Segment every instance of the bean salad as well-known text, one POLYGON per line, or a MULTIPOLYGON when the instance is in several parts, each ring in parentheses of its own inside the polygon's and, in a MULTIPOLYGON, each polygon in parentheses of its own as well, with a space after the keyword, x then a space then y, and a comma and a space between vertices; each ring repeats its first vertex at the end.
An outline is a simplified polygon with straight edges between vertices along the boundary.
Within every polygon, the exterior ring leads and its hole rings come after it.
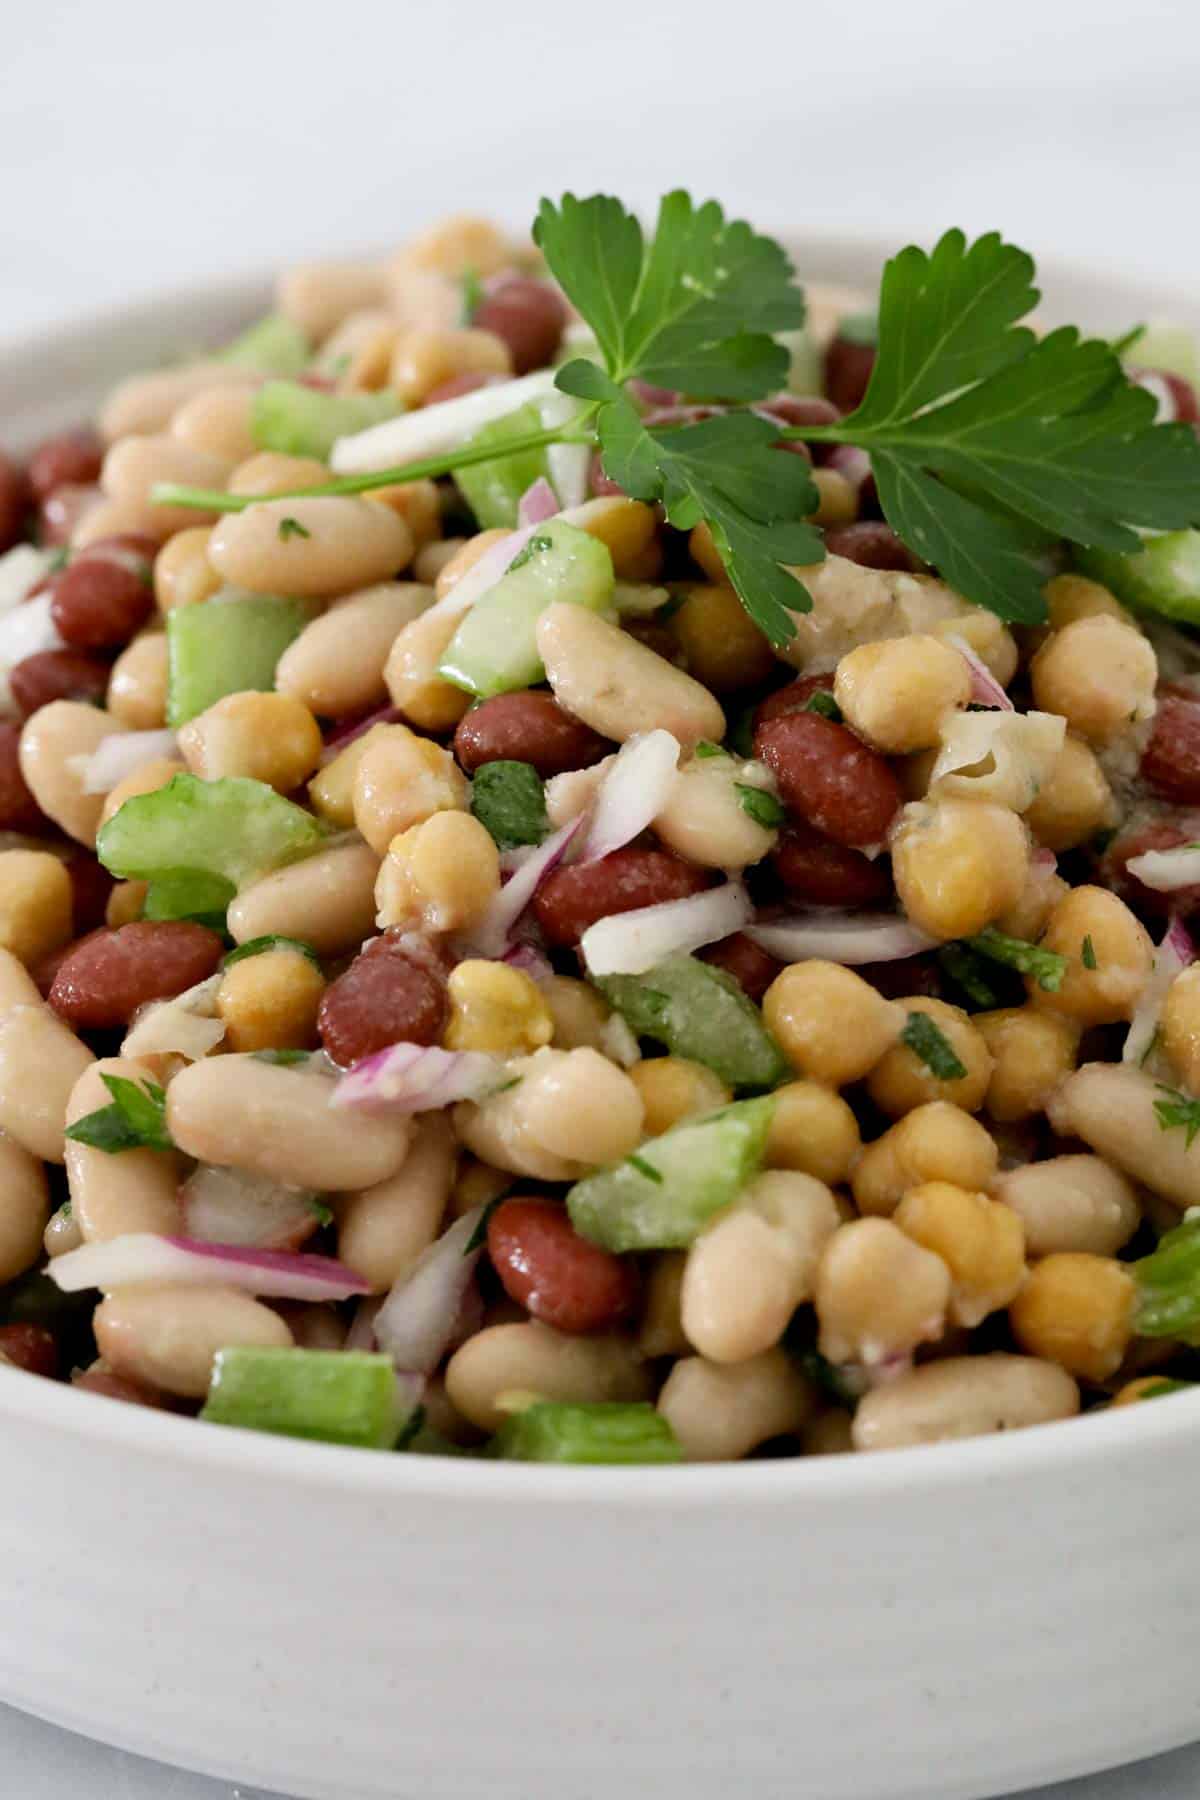
POLYGON ((1140 327, 1115 344, 1026 328, 1032 263, 996 236, 893 258, 874 297, 801 286, 782 249, 715 207, 668 195, 652 236, 609 198, 543 203, 531 244, 470 215, 445 219, 384 259, 287 270, 270 314, 206 355, 124 379, 94 418, 0 465, 0 1359, 107 1397, 231 1425, 374 1449, 576 1463, 663 1463, 875 1451, 1033 1425, 1171 1393, 1200 1377, 1200 870, 1200 464, 1195 349, 1183 331, 1140 327))

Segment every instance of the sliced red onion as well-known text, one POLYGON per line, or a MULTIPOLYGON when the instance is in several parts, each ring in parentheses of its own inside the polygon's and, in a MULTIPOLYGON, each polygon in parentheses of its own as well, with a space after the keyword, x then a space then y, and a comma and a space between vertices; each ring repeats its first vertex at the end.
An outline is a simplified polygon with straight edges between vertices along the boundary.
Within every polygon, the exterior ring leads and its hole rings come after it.
POLYGON ((681 748, 679 741, 666 729, 657 729, 631 737, 616 755, 597 792, 579 860, 585 862, 598 860, 632 841, 645 830, 664 807, 675 784, 681 748))
POLYGON ((1196 947, 1184 923, 1173 916, 1156 951, 1151 975, 1132 1017, 1122 1052, 1122 1061, 1142 1066, 1154 1046, 1163 1004, 1168 990, 1178 974, 1196 960, 1196 947))
POLYGON ((357 1062, 338 1080, 332 1104, 342 1107, 382 1108, 392 1113, 408 1114, 440 1109, 463 1099, 478 1100, 508 1080, 505 1062, 498 1057, 480 1051, 449 1051, 436 1046, 396 1043, 357 1062))
POLYGON ((527 403, 554 392, 555 370, 547 369, 480 389, 406 413, 336 441, 330 460, 334 474, 343 475, 374 472, 422 458, 443 455, 464 445, 484 425, 509 415, 527 403))
POLYGON ((558 498, 546 477, 538 477, 522 495, 518 507, 518 521, 520 526, 537 525, 554 516, 559 510, 558 498))
POLYGON ((377 1348, 374 1327, 375 1319, 383 1303, 383 1296, 372 1296, 358 1301, 344 1344, 344 1350, 374 1352, 377 1348))
POLYGON ((536 531, 536 525, 528 523, 494 543, 429 612, 455 616, 468 610, 506 574, 512 562, 536 531))
POLYGON ((1030 859, 1030 868, 1045 873, 1057 871, 1057 854, 1045 847, 1039 847, 1033 850, 1030 859))
POLYGON ((544 953, 534 943, 522 942, 514 945, 506 952, 501 960, 506 964, 527 974, 539 985, 552 978, 554 974, 553 966, 544 953))
POLYGON ((584 815, 579 815, 546 839, 529 859, 507 880, 491 903, 485 916, 470 934, 468 949, 481 956, 491 958, 501 957, 510 946, 513 929, 531 902, 539 886, 561 861, 584 823, 584 815))
POLYGON ((471 1289, 483 1246, 466 1250, 483 1217, 483 1207, 476 1207, 458 1220, 422 1254, 412 1269, 390 1290, 374 1320, 374 1336, 381 1350, 390 1355, 398 1370, 420 1374, 432 1373, 455 1338, 465 1297, 471 1289))
POLYGON ((849 966, 906 959, 937 947, 938 941, 921 932, 906 919, 890 914, 824 912, 816 911, 746 926, 746 934, 762 948, 785 962, 813 959, 833 960, 849 966))
POLYGON ((48 1271, 60 1290, 74 1292, 92 1288, 108 1291, 121 1287, 163 1283, 232 1286, 260 1296, 307 1301, 337 1301, 368 1293, 371 1285, 346 1265, 324 1256, 198 1242, 182 1237, 136 1233, 85 1245, 51 1260, 48 1271))
POLYGON ((960 653, 967 664, 971 675, 971 699, 986 706, 1008 711, 1015 709, 1005 690, 966 639, 959 634, 946 634, 945 641, 960 653))
POLYGON ((225 1038, 225 1021, 217 1015, 216 998, 222 978, 218 973, 169 1000, 149 1004, 140 1009, 122 1043, 121 1055, 130 1056, 175 1054, 194 1062, 203 1059, 225 1038))
POLYGON ((56 552, 21 543, 0 556, 0 613, 6 613, 25 602, 32 591, 50 571, 55 561, 56 552))
POLYGON ((201 1164, 183 1183, 179 1195, 186 1238, 199 1243, 243 1246, 275 1251, 296 1250, 318 1227, 317 1194, 287 1187, 267 1177, 247 1171, 201 1164))
POLYGON ((1168 893, 1200 883, 1200 843, 1190 843, 1166 850, 1150 850, 1130 859, 1126 865, 1127 871, 1145 886, 1156 891, 1168 893))
POLYGON ((693 896, 609 916, 589 927, 580 940, 580 949, 588 972, 594 976, 643 973, 670 954, 688 953, 743 929, 754 917, 754 907, 742 882, 731 881, 693 896))
POLYGON ((379 709, 354 723, 334 732, 327 741, 321 756, 321 767, 327 766, 350 744, 379 724, 390 724, 402 721, 403 715, 399 709, 392 705, 379 709))
POLYGON ((174 731, 156 730, 118 732, 103 738, 91 754, 69 758, 68 766, 81 778, 83 793, 91 795, 108 793, 129 775, 149 762, 175 754, 177 740, 174 731))

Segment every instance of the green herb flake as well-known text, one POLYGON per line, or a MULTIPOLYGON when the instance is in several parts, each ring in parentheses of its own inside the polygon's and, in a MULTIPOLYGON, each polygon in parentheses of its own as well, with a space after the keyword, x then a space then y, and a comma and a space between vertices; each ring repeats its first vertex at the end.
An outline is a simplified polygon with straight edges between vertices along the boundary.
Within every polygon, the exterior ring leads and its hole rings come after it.
POLYGON ((295 1048, 269 1048, 252 1053, 254 1060, 274 1066, 289 1067, 308 1062, 312 1053, 306 1050, 295 1048))
POLYGON ((470 268, 465 270, 459 279, 461 298, 461 324, 463 328, 469 328, 484 298, 484 284, 477 270, 470 268))
POLYGON ((278 536, 281 541, 286 541, 293 537, 305 539, 311 538, 311 532, 292 516, 285 516, 278 524, 278 536))
POLYGON ((486 1245, 489 1221, 505 1195, 500 1195, 484 1205, 479 1218, 463 1250, 463 1256, 471 1254, 486 1245))
POLYGON ((1163 1397, 1167 1395, 1192 1389, 1196 1384, 1192 1382, 1164 1377, 1150 1383, 1137 1396, 1138 1402, 1163 1397))
POLYGON ((1084 936, 1081 949, 1081 959, 1084 968, 1093 971, 1099 967, 1092 938, 1090 934, 1084 936))
POLYGON ((701 739, 696 743, 693 753, 693 757, 698 760, 704 760, 724 756, 729 754, 722 746, 707 739, 701 739))
POLYGON ((424 1405, 417 1405, 403 1426, 394 1448, 397 1452, 407 1450, 425 1427, 427 1414, 424 1405))
POLYGON ((953 1081, 965 1078, 968 1072, 938 1024, 926 1013, 915 1011, 909 1013, 906 1024, 901 1034, 901 1040, 925 1065, 938 1081, 953 1081))
POLYGON ((661 1172, 645 1159, 632 1152, 626 1160, 635 1170, 646 1178, 658 1184, 662 1184, 664 1178, 661 1172))
POLYGON ((1011 967, 1035 979, 1043 991, 1056 992, 1060 989, 1069 965, 1067 957, 1024 940, 1008 936, 989 926, 983 931, 963 941, 969 948, 988 959, 1011 967))
POLYGON ((536 535, 531 537, 508 565, 506 573, 511 573, 520 569, 529 563, 534 557, 554 548, 553 540, 547 535, 536 535))
POLYGON ((68 1139, 113 1154, 135 1148, 174 1149, 165 1121, 166 1093, 162 1087, 150 1081, 144 1084, 103 1072, 101 1079, 112 1098, 112 1103, 83 1117, 67 1128, 65 1134, 68 1139))
POLYGON ((312 1212, 320 1227, 327 1227, 334 1222, 334 1214, 331 1208, 325 1203, 313 1198, 309 1203, 312 1212))
POLYGON ((549 829, 543 784, 532 764, 513 760, 497 760, 483 765, 477 770, 472 783, 471 812, 489 833, 500 851, 541 843, 549 829))
POLYGON ((222 966, 227 969, 248 958, 278 950, 290 951, 300 954, 316 967, 320 969, 320 959, 314 947, 305 941, 281 934, 267 934, 249 940, 233 949, 225 956, 222 966))
POLYGON ((944 945, 938 954, 939 964, 946 975, 978 1009, 987 1010, 999 1006, 999 999, 986 978, 986 966, 981 959, 958 943, 944 945))
POLYGON ((781 802, 768 790, 744 783, 734 783, 735 789, 738 794, 742 809, 753 821, 768 830, 778 829, 786 821, 787 813, 781 802))
POLYGON ((1190 1149, 1200 1129, 1200 1100, 1159 1083, 1159 1091, 1166 1097, 1153 1103, 1160 1129, 1182 1128, 1186 1134, 1186 1148, 1190 1149))
POLYGON ((801 710, 814 713, 836 723, 841 723, 844 716, 831 690, 819 689, 809 696, 801 710))

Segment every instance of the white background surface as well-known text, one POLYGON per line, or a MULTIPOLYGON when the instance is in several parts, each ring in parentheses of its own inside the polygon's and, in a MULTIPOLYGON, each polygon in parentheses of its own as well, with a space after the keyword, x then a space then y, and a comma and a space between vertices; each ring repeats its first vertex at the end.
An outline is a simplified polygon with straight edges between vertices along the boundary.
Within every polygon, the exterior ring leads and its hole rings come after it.
MULTIPOLYGON (((613 0, 585 6, 566 0, 342 0, 321 8, 301 0, 212 0, 190 7, 135 0, 40 0, 9 22, 0 108, 0 335, 11 335, 136 292, 336 249, 393 241, 437 211, 464 205, 523 221, 543 191, 608 189, 643 205, 678 182, 713 194, 762 223, 927 238, 949 224, 1005 230, 1037 253, 1164 276, 1181 289, 1200 281, 1200 9, 1190 0, 931 0, 782 0, 613 0)), ((30 1800, 229 1800, 235 1790, 102 1750, 0 1709, 0 1793, 30 1800)), ((1068 1800, 1191 1800, 1200 1787, 1200 1750, 1052 1792, 1068 1800)))

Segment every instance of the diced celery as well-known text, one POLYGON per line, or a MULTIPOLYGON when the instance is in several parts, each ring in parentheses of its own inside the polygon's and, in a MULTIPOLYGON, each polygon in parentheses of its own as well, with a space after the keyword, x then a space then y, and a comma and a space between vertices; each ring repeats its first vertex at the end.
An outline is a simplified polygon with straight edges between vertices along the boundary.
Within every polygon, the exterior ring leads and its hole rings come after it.
POLYGON ((253 324, 218 353, 218 360, 267 375, 290 376, 300 374, 309 364, 312 352, 309 342, 299 327, 281 315, 269 314, 253 324))
POLYGON ((661 1464, 681 1461, 683 1451, 666 1418, 648 1403, 579 1403, 536 1402, 508 1418, 490 1445, 493 1454, 505 1459, 568 1464, 661 1464))
POLYGON ((1187 623, 1200 623, 1200 531, 1186 529, 1147 537, 1140 552, 1126 554, 1100 549, 1074 548, 1076 566, 1108 587, 1125 604, 1187 623))
POLYGON ((179 773, 163 788, 130 798, 101 828, 97 841, 97 856, 109 871, 124 878, 155 880, 187 873, 223 877, 236 887, 317 849, 327 833, 319 820, 260 781, 232 776, 205 782, 188 773, 179 773))
POLYGON ((536 624, 542 612, 553 603, 565 600, 601 612, 610 605, 615 585, 611 553, 600 540, 555 518, 539 527, 495 587, 486 592, 466 614, 443 655, 438 672, 445 679, 481 699, 534 685, 545 677, 536 642, 536 624))
POLYGON ((1196 334, 1186 326, 1166 321, 1148 323, 1130 348, 1125 360, 1136 367, 1175 374, 1192 383, 1200 381, 1200 357, 1198 353, 1196 334))
POLYGON ((231 692, 272 689, 276 665, 283 652, 314 615, 313 604, 303 599, 249 594, 226 588, 206 602, 173 608, 167 615, 168 670, 168 723, 176 729, 231 692))
POLYGON ((569 1216, 579 1233, 614 1252, 688 1247, 710 1217, 734 1200, 759 1169, 775 1105, 771 1096, 736 1103, 697 1121, 682 1124, 648 1141, 623 1161, 588 1176, 574 1185, 568 1196, 569 1216))
POLYGON ((143 907, 143 918, 156 921, 191 920, 223 930, 226 910, 236 891, 233 883, 223 876, 189 868, 162 871, 152 882, 147 891, 143 907))
POLYGON ((394 417, 405 410, 398 396, 390 390, 373 393, 329 393, 297 382, 279 380, 266 382, 255 395, 251 416, 251 431, 259 448, 327 461, 337 438, 350 435, 394 417))
POLYGON ((1200 1337, 1200 1216, 1187 1217, 1183 1223, 1162 1236, 1154 1252, 1128 1265, 1137 1286, 1134 1328, 1139 1336, 1180 1338, 1194 1344, 1200 1337))
MULTIPOLYGON (((459 469, 454 478, 481 529, 516 527, 518 515, 518 503, 525 492, 538 478, 548 476, 547 452, 542 448, 499 457, 495 460, 459 469)), ((543 421, 537 405, 529 404, 483 427, 468 441, 467 448, 489 445, 501 446, 510 439, 541 429, 543 421)))
POLYGON ((372 1449, 392 1449, 406 1420, 391 1359, 384 1355, 357 1352, 241 1347, 218 1351, 208 1394, 200 1416, 210 1422, 283 1435, 372 1449))
POLYGON ((732 977, 688 954, 670 956, 640 976, 618 975, 599 979, 597 985, 635 1034, 663 1043, 671 1053, 703 1063, 734 1088, 770 1088, 787 1079, 791 1072, 785 1057, 765 1028, 761 1014, 732 977))

